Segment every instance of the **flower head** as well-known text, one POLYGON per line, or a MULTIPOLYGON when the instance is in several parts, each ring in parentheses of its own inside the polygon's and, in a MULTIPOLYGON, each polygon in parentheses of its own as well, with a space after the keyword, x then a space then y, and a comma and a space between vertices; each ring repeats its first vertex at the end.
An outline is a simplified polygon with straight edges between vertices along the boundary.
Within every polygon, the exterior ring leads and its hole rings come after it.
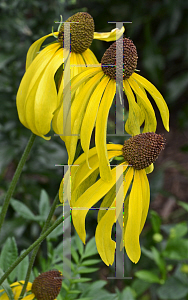
MULTIPOLYGON (((71 86, 71 94, 72 100, 71 107, 67 108, 62 105, 55 113, 53 121, 53 128, 56 133, 60 135, 64 133, 62 120, 64 115, 64 109, 66 109, 67 120, 70 120, 69 117, 71 115, 71 132, 72 136, 67 136, 61 137, 65 142, 69 157, 69 164, 73 164, 78 139, 80 138, 82 147, 86 155, 86 161, 88 158, 91 135, 95 126, 95 142, 101 168, 101 177, 107 181, 111 179, 106 146, 106 132, 108 115, 116 92, 116 79, 119 75, 120 71, 116 65, 116 46, 119 47, 118 41, 112 44, 106 51, 103 56, 99 67, 87 68, 72 79, 71 86), (76 93, 77 87, 85 82, 85 85, 76 93)), ((128 118, 125 124, 125 131, 132 136, 139 135, 141 126, 144 122, 143 132, 155 132, 157 124, 154 110, 149 100, 146 91, 152 96, 158 107, 163 121, 164 127, 169 131, 169 112, 165 101, 154 85, 144 78, 136 73, 136 67, 138 58, 136 48, 131 39, 123 38, 123 84, 124 92, 127 97, 129 106, 129 111, 128 118)), ((65 128, 65 132, 70 123, 67 121, 65 128)))
MULTIPOLYGON (((80 12, 69 18, 66 22, 70 22, 71 46, 71 50, 64 47, 64 24, 60 27, 60 31, 49 34, 41 38, 32 44, 27 53, 26 66, 26 70, 19 87, 16 100, 19 119, 24 126, 28 128, 34 133, 48 140, 51 138, 46 136, 51 128, 51 123, 55 111, 62 101, 64 90, 64 66, 65 60, 69 62, 68 67, 70 73, 69 80, 83 70, 83 67, 79 67, 79 65, 91 64, 99 64, 93 52, 89 48, 93 39, 103 39, 105 40, 116 39, 114 32, 108 33, 106 34, 106 38, 103 33, 94 33, 94 22, 92 17, 87 13, 80 12), (41 47, 44 41, 50 36, 54 36, 57 40, 41 50, 41 47), (73 65, 70 70, 70 65, 73 65)), ((123 34, 124 28, 123 26, 122 30, 116 29, 117 37, 119 37, 123 34)))
MULTIPOLYGON (((152 172, 153 168, 153 163, 157 158, 160 152, 165 147, 165 138, 161 135, 156 134, 151 132, 137 135, 124 142, 124 145, 110 144, 107 145, 107 151, 108 159, 111 160, 118 156, 123 159, 120 164, 115 167, 110 171, 112 179, 108 183, 101 178, 97 179, 99 172, 99 162, 96 148, 89 149, 88 159, 91 167, 89 170, 86 160, 85 152, 77 159, 71 168, 71 199, 68 196, 72 210, 72 218, 75 229, 83 242, 85 243, 86 234, 85 227, 85 219, 88 212, 99 200, 103 198, 98 214, 98 224, 96 228, 95 238, 98 251, 103 261, 108 265, 113 263, 116 244, 111 238, 111 234, 113 225, 117 220, 124 205, 124 223, 122 235, 122 244, 124 244, 128 256, 132 262, 137 263, 141 255, 139 237, 145 223, 149 207, 150 196, 150 192, 148 180, 146 174, 152 172), (123 179, 120 185, 123 190, 123 197, 118 198, 118 194, 120 189, 116 191, 116 184, 123 172, 123 179)), ((59 192, 60 200, 62 203, 66 194, 66 190, 63 187, 63 180, 59 192)), ((68 180, 66 175, 64 181, 68 180)), ((67 189, 67 196, 70 195, 67 189)))
MULTIPOLYGON (((40 274, 38 277, 36 277, 33 283, 28 283, 27 285, 26 292, 28 294, 21 299, 25 300, 32 300, 35 298, 38 300, 55 300, 60 291, 62 282, 62 273, 56 270, 52 270, 40 274)), ((21 281, 11 284, 11 286, 14 297, 15 300, 19 300, 20 293, 21 293, 24 282, 25 281, 21 281)), ((0 298, 2 300, 8 300, 8 296, 5 292, 0 298)), ((0 293, 4 291, 2 290, 1 289, 0 293)))

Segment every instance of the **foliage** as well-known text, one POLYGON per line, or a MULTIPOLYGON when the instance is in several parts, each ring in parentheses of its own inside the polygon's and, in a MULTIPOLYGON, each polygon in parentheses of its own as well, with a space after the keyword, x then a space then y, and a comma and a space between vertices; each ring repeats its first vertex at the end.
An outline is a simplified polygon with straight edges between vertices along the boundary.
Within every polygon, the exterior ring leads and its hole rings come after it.
MULTIPOLYGON (((186 100, 187 74, 187 58, 188 52, 186 47, 187 9, 186 1, 167 0, 163 1, 129 1, 118 0, 67 1, 60 0, 50 1, 12 0, 8 2, 1 0, 0 5, 1 14, 0 23, 1 52, 0 57, 0 96, 1 100, 0 121, 0 139, 1 143, 0 154, 0 204, 1 204, 29 136, 29 131, 21 125, 18 119, 15 100, 18 87, 24 71, 26 53, 29 47, 35 40, 51 31, 52 26, 56 28, 54 21, 58 21, 62 13, 64 20, 73 13, 81 10, 89 12, 94 18, 96 25, 96 31, 105 31, 110 30, 114 27, 107 21, 133 21, 126 25, 126 36, 134 40, 138 50, 139 56, 138 69, 142 70, 142 75, 149 79, 158 87, 170 107, 172 127, 185 134, 188 127, 187 118, 188 105, 186 100)), ((72 233, 72 259, 66 261, 72 272, 74 278, 63 280, 62 290, 57 299, 78 299, 87 300, 91 299, 128 300, 167 299, 188 300, 188 238, 187 221, 188 207, 187 200, 171 193, 165 188, 165 173, 169 166, 173 167, 185 176, 183 180, 187 179, 187 170, 174 160, 165 164, 157 164, 154 175, 149 176, 151 187, 151 197, 153 201, 159 193, 167 198, 172 195, 175 199, 176 211, 171 211, 167 220, 154 210, 150 211, 147 223, 141 238, 142 250, 142 256, 140 262, 136 265, 128 262, 125 255, 125 274, 132 276, 132 280, 121 280, 105 279, 115 274, 114 266, 110 268, 104 267, 97 254, 94 239, 90 239, 84 247, 76 234, 72 233)), ((53 139, 48 143, 38 137, 29 158, 25 166, 10 206, 7 217, 0 235, 0 277, 6 271, 11 264, 39 235, 49 212, 52 200, 58 189, 63 173, 61 168, 54 165, 66 164, 67 156, 63 143, 51 133, 53 139)), ((31 283, 39 273, 55 268, 62 270, 63 263, 62 242, 63 226, 58 226, 42 244, 30 277, 31 283)), ((2 286, 7 292, 11 300, 11 290, 9 284, 17 280, 24 280, 29 262, 28 255, 9 276, 2 286)), ((106 48, 105 42, 93 41, 92 49, 100 60, 106 48)), ((94 234, 93 230, 95 219, 95 212, 91 212, 88 229, 89 238, 94 234)), ((62 214, 62 207, 57 207, 52 223, 62 214)), ((187 141, 178 152, 187 154, 187 141)), ((123 142, 115 137, 113 142, 123 142)), ((115 120, 111 118, 110 126, 115 120)))

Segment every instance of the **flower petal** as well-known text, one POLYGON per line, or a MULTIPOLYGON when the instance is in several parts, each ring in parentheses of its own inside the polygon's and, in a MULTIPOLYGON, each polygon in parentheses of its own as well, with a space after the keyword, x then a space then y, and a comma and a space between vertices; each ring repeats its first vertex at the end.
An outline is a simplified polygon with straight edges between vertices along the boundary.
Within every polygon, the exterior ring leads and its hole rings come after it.
MULTIPOLYGON (((137 83, 134 79, 132 75, 128 80, 129 83, 131 87, 137 96, 138 106, 141 103, 144 109, 145 115, 145 124, 143 132, 154 132, 156 131, 157 123, 154 110, 146 94, 142 89, 137 83)), ((141 108, 142 110, 142 107, 141 108)))
POLYGON ((62 63, 63 59, 63 53, 62 49, 61 49, 56 52, 56 53, 46 68, 46 69, 41 79, 36 93, 35 102, 35 124, 37 129, 40 133, 44 135, 48 133, 50 131, 52 118, 53 118, 53 114, 57 107, 58 102, 57 98, 57 94, 56 85, 55 83, 54 76, 57 70, 62 63))
MULTIPOLYGON (((113 225, 116 221, 120 212, 123 203, 124 197, 123 200, 122 198, 120 203, 116 204, 116 198, 118 199, 118 192, 116 196, 116 197, 107 212, 105 214, 100 220, 97 226, 95 236, 97 249, 101 258, 105 263, 107 265, 112 265, 114 260, 115 244, 116 244, 111 238, 111 233, 113 225)), ((126 194, 129 188, 133 175, 133 170, 134 169, 130 168, 127 173, 126 176, 126 180, 124 183, 124 195, 126 194)), ((123 166, 123 172, 128 167, 124 166, 123 166)), ((116 181, 118 180, 117 178, 116 181)))
POLYGON ((141 112, 140 108, 136 102, 135 99, 134 95, 127 80, 124 80, 123 82, 124 90, 128 100, 129 104, 129 113, 128 118, 125 125, 125 131, 129 134, 134 135, 132 136, 140 134, 140 126, 141 112))
POLYGON ((32 300, 36 297, 35 296, 32 292, 32 294, 28 295, 21 299, 24 300, 32 300))
MULTIPOLYGON (((69 164, 72 164, 74 159, 77 143, 83 122, 84 117, 86 109, 87 106, 91 96, 92 96, 93 91, 100 81, 103 76, 102 72, 98 73, 100 74, 97 74, 87 82, 80 92, 76 96, 73 102, 69 111, 69 112, 67 120, 71 118, 71 132, 72 136, 66 138, 66 147, 68 152, 69 160, 69 164)), ((68 129, 67 126, 70 126, 67 122, 66 125, 65 130, 68 129)))
POLYGON ((134 79, 146 89, 151 95, 155 101, 157 105, 160 112, 163 123, 166 130, 169 131, 169 111, 166 103, 164 99, 160 93, 156 88, 156 87, 143 77, 135 73, 132 75, 134 79))
POLYGON ((81 140, 81 144, 83 149, 86 154, 86 160, 89 150, 89 148, 91 136, 93 129, 94 128, 97 115, 100 102, 105 89, 106 89, 107 84, 110 79, 107 76, 103 77, 100 83, 99 83, 91 96, 87 106, 81 128, 80 138, 81 140))
POLYGON ((149 174, 153 172, 154 168, 153 162, 151 165, 146 168, 145 167, 146 174, 149 174))
MULTIPOLYGON (((140 171, 136 170, 135 171, 132 187, 130 194, 129 200, 128 217, 124 236, 125 248, 128 256, 132 262, 137 263, 140 257, 141 253, 139 241, 139 237, 141 224, 142 210, 142 190, 140 176, 140 171)), ((125 175, 125 179, 126 181, 126 177, 125 175)))
POLYGON ((86 65, 96 65, 94 66, 98 65, 100 66, 100 65, 96 57, 92 51, 88 48, 87 50, 82 53, 82 55, 86 65))
POLYGON ((28 51, 26 61, 26 71, 34 59, 37 55, 37 54, 39 51, 42 44, 45 40, 46 38, 54 35, 58 35, 58 32, 54 32, 54 33, 49 34, 39 39, 32 44, 28 51))
POLYGON ((37 82, 42 75, 46 67, 52 58, 54 54, 57 50, 57 45, 51 45, 47 47, 38 55, 24 75, 20 84, 17 94, 16 102, 19 118, 21 123, 26 127, 28 127, 28 125, 26 121, 25 110, 25 106, 29 96, 32 91, 37 82))
MULTIPOLYGON (((83 193, 75 203, 75 207, 72 211, 72 217, 74 226, 83 243, 85 243, 86 234, 85 229, 85 219, 88 212, 90 208, 102 198, 112 187, 115 184, 116 180, 116 168, 115 168, 111 171, 112 173, 112 179, 110 182, 106 182, 101 179, 100 179, 89 188, 87 189, 85 193, 83 193)), ((124 167, 125 171, 126 167, 124 167)))
POLYGON ((109 42, 110 41, 114 41, 119 39, 123 34, 125 30, 124 26, 123 25, 121 29, 117 28, 113 29, 111 32, 103 33, 94 32, 94 39, 102 40, 105 41, 109 42))
MULTIPOLYGON (((64 99, 63 100, 60 104, 59 108, 55 111, 52 123, 53 128, 56 133, 57 134, 62 135, 59 137, 63 140, 65 140, 65 136, 63 136, 64 132, 63 131, 63 117, 67 117, 68 114, 70 109, 70 105, 69 101, 66 101, 66 97, 69 97, 70 89, 68 85, 68 88, 64 86, 64 90, 62 90, 64 95, 64 99)), ((74 96, 76 92, 80 85, 87 81, 90 77, 92 77, 101 71, 101 68, 86 68, 86 71, 80 73, 71 80, 71 99, 74 100, 74 96)), ((62 95, 61 98, 62 100, 62 95)))
POLYGON ((140 234, 144 226, 147 216, 149 208, 150 198, 150 189, 148 180, 146 174, 145 170, 140 170, 140 177, 142 189, 142 213, 140 229, 140 234))
POLYGON ((111 179, 110 164, 108 158, 107 150, 106 145, 106 140, 107 122, 109 111, 113 101, 116 89, 116 86, 115 81, 111 80, 108 83, 102 98, 99 108, 96 121, 96 125, 95 138, 96 146, 99 159, 100 173, 101 178, 106 181, 110 181, 111 179))

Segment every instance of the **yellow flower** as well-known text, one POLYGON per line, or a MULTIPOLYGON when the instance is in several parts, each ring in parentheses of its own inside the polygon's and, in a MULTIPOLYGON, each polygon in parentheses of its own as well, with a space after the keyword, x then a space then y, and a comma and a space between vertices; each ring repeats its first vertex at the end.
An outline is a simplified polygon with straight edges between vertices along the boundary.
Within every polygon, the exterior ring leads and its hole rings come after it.
MULTIPOLYGON (((141 252, 140 248, 139 237, 143 228, 147 215, 149 207, 150 195, 150 190, 148 180, 146 174, 152 172, 153 168, 153 163, 157 158, 160 152, 165 147, 165 140, 163 136, 153 133, 142 133, 131 138, 125 141, 124 145, 112 144, 107 144, 107 155, 109 160, 113 160, 116 157, 122 158, 121 163, 110 171, 112 180, 108 182, 101 179, 96 180, 99 173, 99 162, 96 148, 90 149, 88 155, 89 164, 91 167, 89 170, 86 160, 86 156, 84 152, 75 162, 71 169, 71 199, 68 185, 63 188, 63 180, 60 186, 59 195, 61 203, 67 197, 70 202, 72 210, 72 216, 73 224, 81 240, 85 243, 86 234, 85 227, 85 219, 88 212, 99 200, 103 198, 98 215, 98 224, 96 228, 95 238, 98 251, 102 259, 106 265, 113 264, 116 244, 111 238, 111 233, 113 225, 117 220, 124 202, 124 222, 122 239, 128 256, 132 262, 137 263, 140 257, 141 252), (122 173, 118 171, 122 167, 123 177, 121 188, 123 185, 123 197, 116 202, 116 192, 119 193, 116 189, 116 184, 122 173)), ((67 174, 64 179, 65 185, 69 181, 67 174)))
MULTIPOLYGON (((65 60, 69 59, 71 65, 99 64, 93 52, 89 48, 93 39, 100 39, 108 41, 115 40, 117 35, 119 37, 124 33, 124 26, 121 30, 117 29, 109 33, 94 33, 94 22, 92 17, 87 13, 77 13, 68 19, 66 22, 75 22, 70 24, 71 42, 71 52, 68 58, 69 51, 64 46, 64 23, 60 28, 59 32, 55 32, 47 35, 34 42, 28 51, 26 62, 26 70, 19 87, 16 100, 19 119, 22 124, 37 135, 49 141, 50 137, 45 136, 50 131, 53 115, 62 100, 63 94, 63 68, 65 60), (42 50, 40 50, 43 42, 50 36, 58 38, 55 42, 47 46, 42 50)), ((79 73, 84 68, 78 67, 72 67, 70 73, 70 78, 79 73)))
MULTIPOLYGON (((33 284, 29 282, 27 285, 26 292, 28 294, 21 299, 26 300, 33 300, 34 298, 38 300, 57 300, 54 298, 56 298, 60 291, 62 283, 62 273, 56 270, 52 270, 40 274, 39 276, 35 278, 33 284)), ((19 300, 19 297, 23 287, 24 281, 20 281, 14 283, 9 286, 11 286, 14 297, 15 300, 19 300)), ((5 293, 0 296, 0 300, 9 300, 9 299, 6 293, 4 292, 5 293)), ((5 290, 0 290, 0 293, 4 291, 5 290)))
MULTIPOLYGON (((71 92, 72 102, 66 113, 68 121, 71 115, 71 136, 60 136, 65 142, 69 158, 69 164, 73 164, 78 139, 80 138, 82 147, 86 155, 86 160, 88 156, 90 141, 93 130, 95 126, 95 142, 101 168, 101 177, 105 180, 110 180, 110 173, 109 162, 107 157, 106 142, 106 131, 108 115, 116 92, 116 75, 119 71, 116 67, 116 41, 107 50, 104 54, 99 67, 87 68, 71 80, 71 92), (75 93, 78 87, 85 82, 85 84, 75 96, 75 93)), ((155 132, 157 123, 155 113, 146 93, 147 92, 152 96, 159 109, 165 129, 169 132, 169 112, 165 101, 157 89, 147 80, 135 72, 137 61, 137 53, 136 48, 131 40, 124 38, 123 41, 123 87, 129 103, 129 114, 125 126, 125 131, 132 136, 139 134, 141 125, 144 123, 143 132, 155 132)), ((60 135, 63 135, 63 122, 64 108, 63 104, 55 113, 52 125, 55 132, 60 135)), ((64 130, 67 130, 66 125, 64 130)), ((69 121, 67 126, 70 125, 69 121)))
MULTIPOLYGON (((19 300, 19 297, 23 287, 24 281, 18 281, 20 282, 16 282, 10 285, 11 286, 14 297, 15 300, 19 300)), ((24 300, 30 300, 34 299, 35 295, 32 293, 22 298, 24 300)), ((8 295, 4 292, 5 293, 0 296, 0 300, 9 300, 9 299, 8 295)), ((27 285, 26 291, 27 293, 31 292, 32 285, 33 284, 29 282, 27 285)), ((4 291, 5 290, 0 290, 0 293, 4 291)))

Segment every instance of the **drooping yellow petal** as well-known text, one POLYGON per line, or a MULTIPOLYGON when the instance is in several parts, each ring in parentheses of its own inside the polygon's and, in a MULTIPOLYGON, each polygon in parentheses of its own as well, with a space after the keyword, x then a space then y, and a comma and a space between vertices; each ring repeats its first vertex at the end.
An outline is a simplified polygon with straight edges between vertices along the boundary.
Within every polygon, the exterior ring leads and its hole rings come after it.
POLYGON ((89 188, 87 189, 85 193, 81 195, 77 201, 76 201, 74 209, 72 211, 72 217, 74 226, 79 236, 83 242, 84 244, 85 242, 86 235, 85 228, 85 219, 88 212, 90 208, 102 198, 112 187, 115 183, 118 178, 116 180, 116 170, 115 168, 111 171, 112 173, 112 179, 110 182, 106 182, 101 179, 100 179, 89 188))
MULTIPOLYGON (((13 289, 12 290, 14 297, 15 300, 19 300, 19 297, 23 287, 24 281, 22 280, 18 282, 15 282, 9 286, 13 289)), ((0 299, 3 300, 9 300, 9 298, 7 294, 5 292, 4 294, 0 296, 0 299)), ((31 291, 32 283, 29 282, 27 285, 26 292, 31 291)), ((30 296, 29 294, 30 298, 26 298, 29 296, 24 297, 23 300, 28 299, 26 300, 30 300, 34 299, 34 294, 31 294, 30 296), (31 296, 32 295, 32 298, 31 296)), ((4 291, 5 290, 0 290, 0 293, 4 291)))
POLYGON ((129 83, 131 87, 137 96, 137 98, 138 104, 142 104, 144 108, 145 114, 145 124, 143 132, 154 132, 156 131, 157 123, 154 110, 146 94, 142 89, 137 83, 134 79, 132 75, 128 80, 129 83))
MULTIPOLYGON (((141 253, 139 241, 139 237, 141 224, 142 212, 142 190, 140 177, 139 172, 139 170, 135 170, 133 182, 132 187, 130 194, 129 200, 128 217, 125 232, 124 238, 125 248, 128 256, 132 262, 137 263, 140 257, 141 253)), ((125 179, 126 181, 126 177, 125 175, 125 179)))
MULTIPOLYGON (((54 35, 58 35, 58 32, 54 32, 54 33, 49 34, 41 38, 33 43, 29 49, 27 54, 26 63, 26 71, 30 65, 37 55, 39 51, 42 44, 46 38, 54 35)), ((60 47, 60 44, 59 46, 57 42, 58 47, 60 47)))
POLYGON ((86 154, 86 160, 89 150, 90 141, 92 132, 95 125, 97 114, 102 96, 109 80, 111 80, 106 76, 104 77, 103 77, 100 83, 99 83, 91 96, 85 112, 83 121, 82 123, 80 136, 82 148, 86 154))
POLYGON ((57 52, 46 68, 46 69, 41 79, 36 93, 35 102, 35 122, 37 130, 42 134, 46 134, 50 131, 52 118, 53 118, 53 114, 56 108, 58 103, 56 85, 54 80, 54 76, 57 70, 62 63, 63 57, 63 53, 62 49, 61 49, 57 51, 57 52))
POLYGON ((155 101, 157 105, 160 112, 163 123, 166 130, 169 131, 169 111, 166 103, 160 92, 155 88, 156 87, 143 77, 135 73, 132 74, 133 78, 149 92, 155 101))
POLYGON ((145 172, 146 170, 146 174, 151 174, 149 173, 153 172, 154 168, 153 162, 150 166, 146 167, 145 172))
POLYGON ((114 29, 110 32, 109 32, 104 33, 94 32, 94 39, 96 39, 106 41, 108 42, 118 40, 123 34, 125 30, 124 26, 123 25, 121 29, 116 28, 114 29))
POLYGON ((108 157, 106 145, 106 140, 107 122, 109 111, 112 104, 116 89, 116 85, 114 80, 110 80, 108 83, 102 98, 98 112, 96 122, 95 142, 99 159, 100 173, 101 178, 106 181, 110 181, 111 179, 111 175, 108 157))
POLYGON ((20 121, 24 126, 28 127, 27 125, 25 113, 25 106, 31 92, 33 93, 33 89, 36 84, 37 80, 41 77, 47 65, 48 65, 57 49, 57 45, 54 45, 54 44, 47 47, 38 55, 24 75, 20 84, 17 94, 16 103, 19 117, 20 121))
POLYGON ((123 82, 124 90, 128 100, 129 104, 129 113, 128 118, 125 125, 125 131, 132 136, 140 134, 140 125, 141 113, 140 108, 136 102, 135 99, 134 95, 131 89, 127 80, 124 80, 123 82))
MULTIPOLYGON (((101 258, 105 263, 107 265, 112 265, 114 260, 115 244, 115 243, 111 238, 111 233, 114 222, 117 221, 119 214, 121 210, 124 199, 125 198, 119 199, 118 194, 119 190, 117 193, 117 197, 120 201, 121 202, 116 204, 116 197, 114 200, 112 204, 108 210, 100 220, 97 226, 95 236, 97 249, 101 258)), ((129 188, 130 184, 132 180, 133 174, 132 168, 130 168, 127 173, 126 176, 126 180, 124 183, 124 195, 126 194, 129 188)), ((125 171, 127 167, 128 166, 123 166, 123 171, 125 171)), ((118 179, 117 177, 116 182, 118 179)))
MULTIPOLYGON (((69 111, 68 117, 69 121, 71 117, 71 132, 72 136, 66 138, 66 146, 68 153, 69 159, 67 163, 72 164, 74 159, 77 143, 77 142, 80 137, 79 137, 82 124, 86 109, 87 106, 90 98, 93 92, 93 91, 103 76, 102 72, 99 73, 89 80, 76 96, 73 102, 69 111)), ((67 130, 67 126, 70 126, 70 124, 66 123, 66 128, 67 130)))
MULTIPOLYGON (((63 98, 61 94, 60 98, 64 100, 61 102, 59 108, 55 111, 52 123, 53 130, 54 130, 56 134, 59 134, 62 140, 66 140, 65 135, 63 137, 63 134, 65 134, 63 130, 63 117, 67 118, 70 109, 70 105, 69 101, 66 101, 66 97, 70 98, 69 97, 70 91, 70 87, 68 86, 69 87, 64 87, 64 90, 62 90, 63 98)), ((86 68, 86 71, 83 72, 74 77, 71 81, 71 101, 74 100, 74 96, 78 88, 91 77, 92 77, 101 71, 101 68, 86 68)))
MULTIPOLYGON (((97 226, 95 236, 96 244, 98 252, 101 258, 107 266, 112 265, 114 260, 115 244, 115 240, 114 242, 111 238, 111 233, 112 227, 115 221, 115 208, 113 208, 107 211, 107 212, 100 221, 97 226)), ((112 206, 114 204, 114 200, 113 202, 112 206)))
MULTIPOLYGON (((77 199, 79 199, 80 198, 82 194, 84 194, 86 190, 87 190, 95 183, 97 178, 99 174, 99 170, 98 168, 94 170, 92 170, 91 174, 87 176, 87 178, 78 185, 77 188, 72 190, 73 192, 71 194, 70 205, 71 203, 71 208, 75 208, 77 206, 76 203, 77 199)), ((72 185, 71 188, 72 189, 72 185)))
POLYGON ((119 155, 122 155, 123 151, 122 153, 123 149, 122 151, 123 147, 121 144, 107 144, 107 150, 112 151, 112 150, 117 151, 119 151, 119 155))
MULTIPOLYGON (((77 70, 74 72, 74 76, 75 76, 86 69, 85 64, 85 62, 83 58, 82 54, 76 54, 76 67, 73 67, 71 65, 71 70, 74 70, 74 68, 77 70)), ((72 75, 71 77, 73 77, 72 75)))
POLYGON ((142 213, 140 229, 140 234, 144 226, 147 216, 149 208, 150 198, 150 189, 149 184, 145 170, 140 170, 139 174, 140 174, 141 185, 142 189, 142 213))
POLYGON ((36 297, 35 296, 32 292, 32 294, 28 295, 23 298, 23 300, 32 300, 36 297))
POLYGON ((108 209, 111 205, 112 207, 112 204, 116 196, 116 186, 115 184, 105 196, 103 199, 101 204, 100 207, 97 217, 98 224, 100 222, 104 215, 108 212, 108 209))
MULTIPOLYGON (((35 122, 35 107, 34 109, 35 103, 36 94, 39 84, 39 83, 42 77, 43 73, 38 77, 38 78, 35 83, 35 84, 30 92, 28 97, 26 100, 24 109, 25 117, 25 122, 24 126, 31 130, 33 133, 39 136, 42 136, 42 134, 37 130, 35 122)), ((44 138, 46 138, 45 136, 44 138)))
MULTIPOLYGON (((78 185, 79 185, 94 171, 98 168, 99 168, 99 162, 98 157, 96 154, 88 159, 90 168, 88 168, 86 161, 81 165, 80 164, 79 170, 75 175, 73 172, 75 180, 74 178, 74 187, 72 184, 72 188, 75 189, 76 189, 78 185)), ((118 155, 119 152, 117 151, 108 151, 108 160, 118 155)), ((75 169, 74 167, 71 168, 75 169)), ((71 173, 72 175, 72 172, 71 173)))
POLYGON ((90 68, 92 64, 93 65, 96 67, 96 65, 99 65, 98 68, 100 65, 96 57, 92 51, 88 48, 88 49, 81 54, 82 55, 86 65, 90 65, 90 68))

